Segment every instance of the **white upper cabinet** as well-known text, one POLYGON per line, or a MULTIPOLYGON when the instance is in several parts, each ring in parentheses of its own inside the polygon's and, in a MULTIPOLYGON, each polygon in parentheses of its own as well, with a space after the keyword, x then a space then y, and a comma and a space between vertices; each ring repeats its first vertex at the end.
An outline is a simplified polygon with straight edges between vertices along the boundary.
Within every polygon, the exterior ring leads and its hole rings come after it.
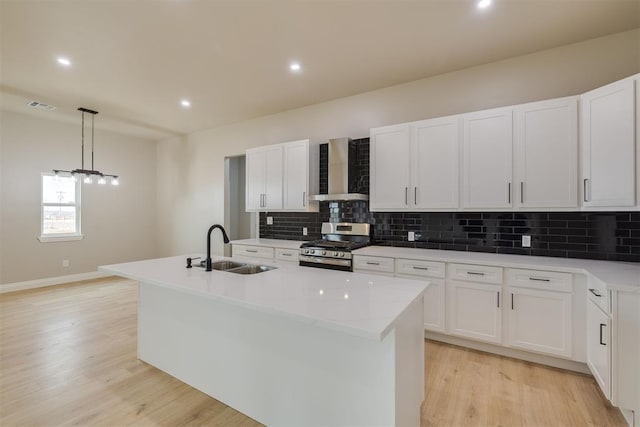
POLYGON ((483 111, 463 115, 463 181, 462 186, 463 208, 470 209, 508 209, 512 208, 513 191, 512 168, 513 122, 513 109, 509 107, 483 111))
POLYGON ((459 205, 459 169, 460 137, 460 116, 454 116, 411 123, 411 172, 410 207, 420 209, 457 209, 459 205))
POLYGON ((622 207, 635 205, 635 157, 635 123, 634 109, 635 99, 634 78, 628 78, 581 95, 580 100, 581 117, 580 136, 581 164, 581 189, 584 207, 622 207))
POLYGON ((385 209, 405 209, 409 207, 410 167, 410 129, 408 124, 404 124, 371 129, 370 135, 370 210, 385 209))
POLYGON ((577 162, 578 158, 577 139, 578 122, 577 113, 578 97, 568 97, 515 106, 514 176, 514 197, 517 208, 554 208, 578 206, 577 185, 577 162))
MULTIPOLYGON (((284 210, 307 210, 311 207, 308 198, 310 193, 317 194, 318 190, 318 167, 317 145, 311 145, 309 140, 301 140, 283 144, 284 168, 284 179, 283 183, 284 191, 284 210)), ((317 202, 312 202, 312 207, 314 203, 317 210, 317 202)))
POLYGON ((247 150, 246 155, 246 211, 264 211, 281 210, 302 211, 317 210, 317 203, 310 205, 308 201, 309 191, 317 192, 318 173, 317 168, 317 145, 311 145, 308 140, 300 140, 287 143, 265 146, 247 150))

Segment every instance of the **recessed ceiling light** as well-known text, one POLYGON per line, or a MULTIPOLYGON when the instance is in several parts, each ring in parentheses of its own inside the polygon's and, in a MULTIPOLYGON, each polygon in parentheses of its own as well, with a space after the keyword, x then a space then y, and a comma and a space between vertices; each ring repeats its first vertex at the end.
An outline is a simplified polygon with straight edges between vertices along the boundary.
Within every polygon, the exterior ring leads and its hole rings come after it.
POLYGON ((185 108, 189 108, 191 105, 190 101, 185 99, 186 100, 181 100, 181 106, 185 108))
POLYGON ((477 7, 480 9, 485 9, 491 5, 492 1, 493 0, 480 0, 479 2, 478 0, 477 7))
POLYGON ((60 65, 66 66, 64 67, 68 67, 71 65, 71 61, 67 58, 63 57, 59 57, 58 56, 57 61, 60 65))
POLYGON ((292 62, 289 66, 290 71, 294 72, 298 72, 301 71, 301 67, 300 63, 296 62, 292 62))

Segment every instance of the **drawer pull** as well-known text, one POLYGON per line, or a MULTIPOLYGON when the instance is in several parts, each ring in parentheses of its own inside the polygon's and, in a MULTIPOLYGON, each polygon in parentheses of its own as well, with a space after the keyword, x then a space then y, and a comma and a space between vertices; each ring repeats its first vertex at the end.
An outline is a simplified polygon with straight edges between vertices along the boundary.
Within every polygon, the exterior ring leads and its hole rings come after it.
POLYGON ((498 291, 497 294, 497 308, 500 308, 500 291, 498 291))
POLYGON ((428 267, 412 266, 413 269, 418 270, 429 270, 429 268, 428 267))
POLYGON ((541 278, 533 277, 529 277, 529 280, 534 281, 550 282, 550 279, 541 278))
POLYGON ((605 325, 607 324, 600 324, 599 337, 599 343, 602 345, 606 346, 606 343, 603 342, 603 327, 607 326, 605 325))
POLYGON ((289 253, 283 253, 280 255, 285 256, 289 256, 289 257, 293 255, 289 253))
POLYGON ((594 295, 597 297, 602 297, 602 294, 597 293, 595 289, 591 288, 589 288, 589 291, 594 295))
POLYGON ((258 251, 259 250, 251 249, 246 249, 246 252, 253 253, 257 253, 258 251))
POLYGON ((483 272, 479 272, 467 271, 466 274, 470 275, 474 275, 483 276, 486 274, 483 272))
POLYGON ((511 310, 514 310, 514 295, 515 294, 511 293, 511 310))
POLYGON ((369 265, 380 265, 380 263, 379 262, 367 261, 366 264, 369 265))

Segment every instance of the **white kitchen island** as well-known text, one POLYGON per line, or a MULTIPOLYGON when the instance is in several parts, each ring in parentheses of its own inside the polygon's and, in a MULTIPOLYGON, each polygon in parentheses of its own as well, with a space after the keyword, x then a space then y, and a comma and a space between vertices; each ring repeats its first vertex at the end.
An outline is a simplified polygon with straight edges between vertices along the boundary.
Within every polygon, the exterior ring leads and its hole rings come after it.
POLYGON ((198 267, 186 270, 185 257, 173 257, 122 264, 103 266, 100 270, 139 281, 138 318, 138 358, 148 363, 261 422, 271 426, 418 426, 420 422, 420 406, 424 397, 424 361, 423 298, 426 282, 304 267, 287 262, 267 261, 276 269, 252 275, 243 275, 219 271, 207 272, 198 267))

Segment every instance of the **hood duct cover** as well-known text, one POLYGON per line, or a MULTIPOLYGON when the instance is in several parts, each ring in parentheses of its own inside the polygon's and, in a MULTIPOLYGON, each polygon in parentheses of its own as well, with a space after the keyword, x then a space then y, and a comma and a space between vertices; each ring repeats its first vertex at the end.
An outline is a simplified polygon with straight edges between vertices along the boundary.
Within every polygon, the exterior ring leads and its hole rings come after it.
POLYGON ((328 145, 328 194, 322 194, 311 196, 310 199, 317 201, 344 201, 369 200, 369 195, 353 192, 357 191, 356 186, 359 179, 357 172, 358 162, 356 144, 348 138, 330 139, 328 145))

